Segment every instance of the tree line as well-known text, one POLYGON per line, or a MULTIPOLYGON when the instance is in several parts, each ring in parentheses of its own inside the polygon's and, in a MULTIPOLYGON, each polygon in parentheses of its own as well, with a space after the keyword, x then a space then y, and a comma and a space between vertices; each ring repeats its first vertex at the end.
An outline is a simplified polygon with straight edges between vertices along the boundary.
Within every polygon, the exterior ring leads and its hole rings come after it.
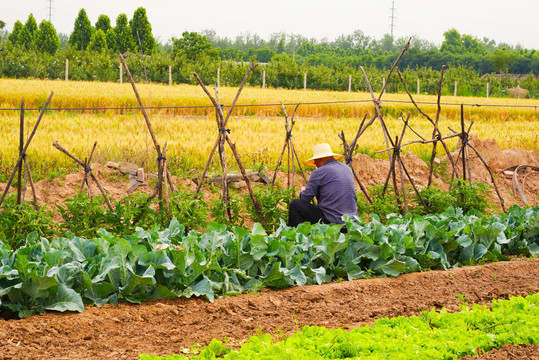
MULTIPOLYGON (((264 71, 267 87, 303 88, 306 73, 308 89, 348 90, 350 75, 353 79, 352 90, 365 90, 366 86, 359 66, 366 68, 374 84, 381 81, 407 42, 407 38, 394 38, 387 34, 380 39, 371 38, 359 30, 339 37, 332 41, 311 39, 296 34, 274 33, 266 40, 255 34, 245 33, 233 39, 218 36, 215 31, 184 32, 180 38, 173 38, 164 43, 156 42, 145 8, 138 7, 130 20, 125 13, 118 15, 114 25, 108 15, 100 15, 93 26, 83 8, 79 12, 70 35, 58 34, 51 22, 44 20, 39 24, 31 13, 25 23, 17 20, 11 32, 4 30, 5 23, 0 20, 0 76, 19 78, 63 78, 65 71, 65 59, 70 61, 69 77, 74 80, 119 81, 117 53, 129 53, 129 65, 136 78, 165 83, 169 81, 168 67, 173 67, 172 80, 176 83, 193 83, 192 71, 196 71, 207 82, 216 81, 216 73, 219 68, 222 84, 239 85, 246 63, 256 61, 262 64, 252 78, 251 85, 261 85, 264 71)), ((442 65, 447 65, 445 93, 453 93, 453 81, 459 82, 459 95, 485 96, 488 82, 491 95, 504 96, 507 89, 518 85, 529 90, 529 96, 538 97, 539 83, 535 76, 539 71, 539 52, 485 38, 481 39, 450 29, 444 33, 444 40, 440 46, 415 37, 411 39, 411 47, 399 63, 410 90, 435 94, 442 65), (493 76, 493 74, 525 74, 521 78, 493 76), (416 83, 421 80, 420 90, 416 83)), ((404 91, 397 78, 388 91, 404 91)))

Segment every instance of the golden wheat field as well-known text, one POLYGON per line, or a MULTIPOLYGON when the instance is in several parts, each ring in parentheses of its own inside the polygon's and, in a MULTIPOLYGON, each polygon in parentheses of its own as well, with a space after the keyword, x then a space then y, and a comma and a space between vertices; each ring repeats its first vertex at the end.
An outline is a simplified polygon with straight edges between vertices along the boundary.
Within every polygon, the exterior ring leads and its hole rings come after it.
MULTIPOLYGON (((19 108, 23 98, 26 108, 41 108, 52 90, 54 94, 49 109, 65 108, 69 109, 47 111, 28 150, 30 164, 37 177, 52 176, 74 169, 74 163, 51 145, 56 140, 81 160, 88 156, 93 144, 97 140, 97 148, 93 160, 102 163, 109 161, 127 161, 153 169, 155 161, 153 145, 139 109, 80 110, 89 107, 137 108, 138 104, 130 84, 0 79, 0 126, 2 130, 0 141, 0 165, 3 178, 11 171, 18 153, 20 111, 7 109, 19 108)), ((301 103, 296 113, 292 138, 300 159, 310 157, 312 146, 320 142, 329 142, 335 151, 343 151, 338 135, 342 130, 348 140, 356 133, 363 116, 372 117, 374 110, 369 93, 265 89, 246 87, 239 98, 237 107, 227 126, 246 167, 265 165, 270 168, 275 166, 285 140, 284 115, 280 102, 286 103, 287 114, 291 115, 295 105, 301 103)), ((183 85, 137 84, 145 107, 170 107, 165 109, 149 109, 150 119, 159 143, 168 143, 168 159, 174 169, 183 171, 201 170, 212 148, 218 134, 214 111, 208 98, 199 86, 183 85)), ((536 108, 539 104, 535 99, 467 98, 447 96, 441 99, 440 127, 443 134, 451 134, 449 127, 458 131, 460 127, 460 103, 465 104, 464 115, 466 126, 473 120, 472 132, 478 135, 480 139, 495 138, 502 149, 514 147, 539 151, 539 116, 536 108)), ((432 126, 411 104, 408 95, 385 93, 382 98, 382 109, 391 137, 401 134, 404 119, 411 111, 410 126, 426 139, 432 136, 432 126)), ((386 148, 380 124, 377 120, 358 141, 358 151, 371 153, 386 148)), ((412 94, 422 110, 434 119, 437 109, 435 96, 412 94)), ((229 105, 236 94, 237 88, 220 87, 219 96, 222 104, 229 105)), ((40 112, 36 110, 27 110, 25 114, 27 138, 40 112)), ((403 149, 423 155, 430 153, 431 145, 416 144, 403 149)), ((417 140, 418 136, 407 129, 403 142, 417 140)), ((235 167, 233 158, 229 153, 230 166, 235 167)), ((455 147, 456 139, 448 142, 455 147)), ((210 92, 214 93, 213 87, 208 86, 210 92)))

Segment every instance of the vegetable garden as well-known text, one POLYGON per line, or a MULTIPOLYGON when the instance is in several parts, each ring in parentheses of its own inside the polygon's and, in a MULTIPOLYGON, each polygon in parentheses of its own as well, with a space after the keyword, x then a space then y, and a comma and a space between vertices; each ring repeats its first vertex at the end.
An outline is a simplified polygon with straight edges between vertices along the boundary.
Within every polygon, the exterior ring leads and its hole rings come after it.
MULTIPOLYGON (((420 176, 410 154, 400 156, 400 147, 410 116, 386 121, 403 127, 400 142, 391 140, 394 158, 365 160, 356 147, 356 140, 378 118, 386 137, 388 131, 383 118, 398 110, 381 110, 380 97, 373 99, 375 114, 368 126, 360 128, 349 149, 341 131, 344 149, 359 175, 356 179, 363 192, 358 206, 362 219, 346 219, 347 234, 340 233, 341 225, 303 224, 294 229, 285 225, 286 207, 296 188, 284 189, 284 182, 292 176, 301 185, 300 175, 294 172, 294 147, 286 172, 276 173, 281 186, 251 186, 235 144, 228 139, 226 123, 234 111, 223 114, 216 87, 216 100, 207 92, 216 108, 219 137, 211 153, 219 146, 221 166, 208 163, 200 178, 201 159, 190 162, 194 176, 185 169, 168 173, 174 161, 166 158, 167 143, 158 144, 147 114, 143 114, 157 152, 156 180, 126 197, 112 189, 125 186, 125 177, 90 162, 96 145, 78 173, 40 181, 33 193, 56 208, 16 201, 13 193, 7 197, 0 210, 0 354, 4 357, 135 358, 152 359, 158 355, 238 358, 454 358, 481 353, 510 344, 530 344, 530 354, 537 350, 537 329, 539 229, 538 186, 533 177, 511 194, 519 169, 512 171, 513 183, 498 166, 492 176, 493 160, 465 153, 471 124, 466 132, 462 112, 460 133, 461 149, 446 149, 447 156, 463 160, 454 182, 446 160, 435 161, 433 151, 429 175, 427 165, 420 176), (232 152, 250 191, 228 191, 227 159, 232 152), (206 184, 199 194, 207 167, 220 171, 221 185, 206 184), (100 188, 102 181, 113 201, 96 195, 96 185, 86 181, 90 174, 100 188), (401 164, 401 183, 396 182, 395 162, 401 164), (81 179, 89 195, 79 194, 81 179), (471 168, 475 178, 491 185, 471 182, 471 168), (225 152, 221 145, 228 140, 231 152, 225 152), (411 170, 405 184, 402 168, 411 170), (378 173, 365 170, 365 166, 376 166, 378 173), (65 195, 50 195, 62 189, 65 195), (433 174, 436 187, 430 187, 433 174), (388 183, 393 170, 393 183, 388 183)), ((520 175, 535 175, 536 151, 518 153, 532 165, 520 175)), ((264 159, 257 169, 262 177, 274 164, 264 159)), ((536 128, 536 114, 522 116, 536 128)), ((287 134, 290 130, 286 109, 283 105, 287 134)), ((416 116, 427 115, 415 104, 416 116)), ((10 185, 1 184, 0 190, 7 192, 10 185)), ((349 127, 357 129, 356 121, 349 121, 349 127)), ((473 141, 472 150, 483 143, 473 141)), ((444 142, 441 134, 432 140, 444 142)), ((439 106, 434 127, 438 127, 439 106)), ((430 160, 430 151, 422 156, 430 160)))

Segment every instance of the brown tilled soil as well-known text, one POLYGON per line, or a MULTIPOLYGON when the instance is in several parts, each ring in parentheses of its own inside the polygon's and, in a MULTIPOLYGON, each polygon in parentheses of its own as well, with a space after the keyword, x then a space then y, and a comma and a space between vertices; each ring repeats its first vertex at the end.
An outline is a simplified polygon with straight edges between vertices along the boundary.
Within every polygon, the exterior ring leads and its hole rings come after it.
POLYGON ((494 350, 486 354, 475 356, 467 356, 460 359, 462 360, 539 360, 539 345, 523 345, 519 346, 511 345, 505 345, 500 349, 494 350))
MULTIPOLYGON (((539 260, 515 259, 511 261, 449 270, 407 274, 394 278, 358 280, 314 286, 295 287, 282 290, 265 290, 260 293, 215 299, 214 304, 198 299, 157 300, 138 305, 122 304, 87 308, 83 313, 47 313, 20 320, 0 320, 0 359, 137 359, 139 353, 163 355, 178 353, 196 343, 203 345, 214 339, 227 339, 229 344, 237 346, 253 335, 263 332, 276 333, 279 328, 285 335, 294 332, 303 325, 316 325, 331 328, 341 327, 347 329, 372 323, 376 318, 417 315, 420 310, 448 308, 451 312, 458 310, 460 305, 458 295, 466 296, 469 303, 487 303, 493 300, 539 292, 539 260)), ((506 358, 513 359, 534 359, 531 354, 537 354, 537 346, 506 347, 488 359, 506 358)))

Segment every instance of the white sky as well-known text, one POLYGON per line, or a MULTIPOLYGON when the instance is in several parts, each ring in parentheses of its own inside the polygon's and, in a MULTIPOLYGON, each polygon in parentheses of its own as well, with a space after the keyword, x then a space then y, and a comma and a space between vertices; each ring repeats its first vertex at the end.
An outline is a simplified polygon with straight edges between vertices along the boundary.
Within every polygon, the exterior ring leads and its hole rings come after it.
MULTIPOLYGON (((181 32, 214 29, 218 36, 233 38, 241 33, 250 32, 268 40, 270 33, 281 32, 300 34, 306 37, 332 40, 342 34, 348 34, 360 29, 365 35, 378 39, 390 31, 391 0, 279 0, 259 1, 237 0, 204 0, 182 1, 146 0, 96 0, 88 1, 66 0, 52 0, 54 9, 52 21, 57 31, 68 34, 72 32, 76 16, 81 8, 85 9, 93 25, 100 14, 109 15, 113 27, 118 14, 125 13, 130 20, 136 8, 140 6, 145 7, 155 37, 164 43, 172 37, 181 37, 181 32)), ((443 32, 455 27, 461 34, 470 34, 480 39, 484 37, 513 45, 519 44, 528 49, 539 49, 539 0, 453 0, 449 1, 427 0, 395 0, 394 37, 408 37, 414 35, 439 45, 443 40, 443 32)), ((29 13, 33 13, 38 22, 48 17, 48 0, 0 0, 0 19, 7 23, 6 29, 11 31, 16 20, 25 22, 29 13)))

